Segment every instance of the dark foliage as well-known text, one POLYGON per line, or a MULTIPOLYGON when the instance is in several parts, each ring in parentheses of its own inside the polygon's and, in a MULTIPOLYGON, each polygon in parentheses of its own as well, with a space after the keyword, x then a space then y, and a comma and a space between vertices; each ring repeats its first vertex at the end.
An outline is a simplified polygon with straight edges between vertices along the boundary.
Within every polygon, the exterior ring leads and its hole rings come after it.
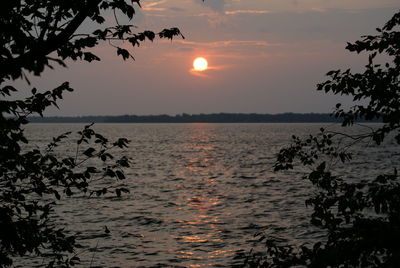
POLYGON ((139 1, 111 0, 6 0, 0 2, 0 191, 0 267, 12 266, 15 259, 22 256, 43 257, 46 267, 68 267, 79 263, 79 257, 73 252, 76 245, 74 237, 58 226, 52 217, 52 208, 59 199, 77 194, 102 195, 112 191, 117 197, 128 190, 118 183, 125 178, 122 168, 130 166, 127 157, 114 158, 115 148, 124 149, 129 141, 123 138, 112 141, 96 132, 88 125, 74 137, 75 143, 75 154, 61 157, 57 154, 57 147, 71 135, 66 133, 54 139, 46 148, 34 150, 24 134, 24 125, 28 124, 27 117, 31 115, 41 115, 48 106, 57 106, 57 100, 62 99, 63 93, 72 89, 67 82, 52 90, 47 91, 31 89, 31 96, 23 100, 15 100, 14 93, 22 89, 14 88, 13 81, 22 77, 29 83, 28 75, 41 75, 45 68, 53 68, 54 64, 64 66, 66 60, 82 60, 90 62, 101 60, 90 50, 103 41, 107 41, 124 60, 132 56, 128 50, 117 45, 125 41, 133 46, 138 46, 147 39, 153 41, 156 36, 171 39, 175 36, 183 36, 177 28, 163 30, 157 34, 151 31, 135 33, 133 25, 123 25, 119 23, 118 17, 132 18, 135 14, 134 3, 140 5, 139 1), (117 183, 104 188, 94 188, 91 182, 108 178, 116 178, 117 183), (91 33, 80 32, 79 28, 85 20, 99 27, 91 33), (114 26, 108 27, 100 26, 106 19, 106 12, 115 14, 114 26), (97 168, 88 163, 99 163, 97 168))
POLYGON ((335 173, 335 164, 350 165, 353 157, 349 150, 354 145, 364 145, 370 142, 380 145, 385 141, 392 139, 392 146, 399 148, 400 140, 400 12, 397 12, 375 36, 364 36, 362 40, 347 45, 347 49, 359 53, 367 53, 369 60, 363 73, 354 73, 349 70, 343 71, 337 70, 328 72, 329 80, 317 86, 319 90, 353 97, 355 105, 348 110, 343 109, 339 103, 336 107, 335 117, 342 119, 343 128, 353 126, 355 121, 360 118, 371 120, 380 119, 383 123, 376 129, 368 127, 362 133, 330 131, 322 128, 319 133, 303 139, 293 135, 293 143, 279 152, 275 166, 275 171, 295 169, 297 166, 309 168, 311 171, 303 177, 315 186, 317 193, 306 201, 306 205, 312 206, 311 224, 325 231, 328 237, 323 241, 319 241, 311 247, 305 245, 299 248, 283 245, 267 235, 260 235, 260 240, 265 241, 266 251, 262 254, 250 254, 247 259, 246 267, 400 267, 400 183, 397 169, 400 163, 392 162, 392 167, 379 170, 380 175, 373 177, 348 178, 345 173, 335 173))

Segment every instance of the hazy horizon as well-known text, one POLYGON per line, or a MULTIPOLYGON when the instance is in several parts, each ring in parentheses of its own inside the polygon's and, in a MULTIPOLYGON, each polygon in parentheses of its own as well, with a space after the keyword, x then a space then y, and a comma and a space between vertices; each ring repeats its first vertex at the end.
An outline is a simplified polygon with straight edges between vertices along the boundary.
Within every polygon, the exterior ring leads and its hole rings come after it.
MULTIPOLYGON (((173 117, 176 116, 185 115, 183 114, 192 115, 208 115, 229 114, 236 114, 249 115, 253 114, 260 115, 273 115, 294 114, 332 114, 332 112, 303 112, 305 113, 297 112, 290 112, 268 113, 256 113, 248 112, 250 113, 230 112, 221 112, 199 113, 195 113, 179 112, 175 114, 160 113, 156 114, 157 113, 151 114, 97 114, 75 115, 58 115, 44 114, 44 117, 108 117, 129 116, 160 116, 165 115, 173 117)), ((35 116, 32 117, 41 117, 37 115, 35 116)))

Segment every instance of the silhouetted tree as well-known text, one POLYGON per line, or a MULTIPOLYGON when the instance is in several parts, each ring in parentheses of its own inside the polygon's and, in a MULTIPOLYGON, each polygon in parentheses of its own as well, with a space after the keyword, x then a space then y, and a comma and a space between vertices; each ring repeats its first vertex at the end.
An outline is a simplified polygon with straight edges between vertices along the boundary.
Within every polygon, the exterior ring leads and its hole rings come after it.
POLYGON ((108 41, 124 60, 132 56, 129 51, 116 45, 122 41, 129 42, 134 48, 146 39, 153 41, 156 36, 171 39, 175 36, 182 36, 177 28, 165 29, 156 34, 152 31, 134 32, 134 26, 120 24, 118 20, 121 16, 130 19, 135 15, 134 3, 140 5, 139 0, 3 0, 0 4, 0 188, 0 267, 12 266, 15 259, 21 256, 45 257, 45 265, 49 267, 69 267, 79 262, 79 256, 73 255, 75 244, 75 237, 66 233, 52 218, 52 208, 56 200, 80 192, 101 195, 112 192, 118 196, 129 190, 116 184, 100 189, 91 187, 90 182, 108 177, 123 181, 125 177, 122 168, 130 166, 127 157, 114 158, 112 154, 114 148, 125 148, 129 141, 123 138, 112 141, 97 133, 89 125, 77 134, 75 154, 60 158, 57 154, 57 148, 71 133, 66 133, 56 138, 43 150, 30 148, 24 133, 24 126, 27 122, 26 117, 33 114, 41 115, 48 106, 57 106, 57 100, 61 99, 64 92, 73 90, 67 81, 53 90, 41 91, 33 87, 31 96, 23 100, 15 100, 14 93, 22 89, 15 88, 13 81, 22 77, 29 83, 28 74, 40 76, 45 69, 55 64, 65 66, 65 60, 99 61, 99 57, 90 50, 103 41, 108 41), (82 32, 81 24, 88 20, 99 28, 90 33, 82 32), (101 27, 108 17, 112 17, 115 21, 107 24, 112 26, 101 27), (86 163, 97 160, 99 164, 97 168, 86 163))
POLYGON ((343 127, 353 126, 355 119, 362 118, 369 120, 379 119, 384 123, 375 129, 368 127, 361 133, 332 131, 328 129, 321 129, 317 135, 311 135, 304 139, 294 136, 292 144, 279 152, 275 166, 275 171, 294 169, 298 166, 311 168, 311 172, 303 176, 316 187, 317 193, 306 201, 307 205, 312 207, 311 224, 326 231, 327 236, 325 240, 316 242, 311 248, 305 245, 299 248, 281 244, 266 235, 261 235, 261 239, 266 243, 266 253, 248 255, 246 266, 252 267, 400 267, 400 183, 397 169, 400 163, 391 160, 392 167, 387 169, 382 162, 382 168, 374 167, 381 174, 371 177, 352 178, 334 170, 335 163, 351 164, 352 158, 349 148, 355 145, 364 146, 370 142, 380 145, 389 139, 398 150, 400 143, 400 14, 398 11, 386 24, 382 29, 377 29, 378 35, 363 36, 363 39, 347 45, 347 49, 353 52, 368 54, 369 59, 364 72, 355 74, 350 70, 343 71, 337 70, 328 72, 329 80, 318 85, 318 90, 353 97, 355 105, 349 109, 345 109, 338 103, 334 114, 337 118, 341 118, 343 127))

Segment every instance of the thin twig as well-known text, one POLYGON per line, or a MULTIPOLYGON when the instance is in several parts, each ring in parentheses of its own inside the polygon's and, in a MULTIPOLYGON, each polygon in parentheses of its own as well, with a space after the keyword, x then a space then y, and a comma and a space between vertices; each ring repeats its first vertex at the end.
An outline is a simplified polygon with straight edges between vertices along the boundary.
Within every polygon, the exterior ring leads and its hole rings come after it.
POLYGON ((90 264, 89 268, 90 267, 92 267, 93 259, 94 261, 95 251, 96 251, 98 246, 99 240, 97 240, 97 243, 93 253, 92 258, 90 264))

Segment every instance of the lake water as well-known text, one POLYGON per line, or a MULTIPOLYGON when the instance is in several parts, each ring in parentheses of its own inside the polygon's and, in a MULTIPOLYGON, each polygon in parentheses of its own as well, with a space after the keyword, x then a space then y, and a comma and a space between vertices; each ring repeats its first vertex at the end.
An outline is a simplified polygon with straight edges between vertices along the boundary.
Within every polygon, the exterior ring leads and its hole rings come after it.
MULTIPOLYGON (((93 128, 108 137, 125 137, 131 140, 130 146, 124 153, 132 159, 131 167, 125 171, 127 178, 125 182, 131 192, 120 197, 76 197, 63 199, 56 210, 57 217, 69 230, 78 231, 79 241, 84 247, 79 255, 83 261, 84 267, 170 267, 228 267, 235 263, 233 258, 237 252, 246 252, 256 245, 254 235, 258 230, 282 238, 293 244, 308 242, 321 234, 309 224, 309 211, 303 203, 313 190, 307 182, 302 180, 300 172, 274 173, 272 169, 276 152, 289 141, 292 134, 305 135, 318 132, 321 124, 97 124, 93 128), (104 225, 111 231, 111 235, 104 236, 104 225)), ((370 146, 356 152, 359 158, 355 164, 346 167, 345 174, 371 175, 378 165, 382 163, 382 157, 389 157, 388 166, 399 159, 390 144, 382 147, 370 146)), ((71 124, 30 124, 27 128, 27 134, 37 146, 42 147, 52 137, 67 131, 80 130, 83 125, 71 124)), ((65 145, 63 154, 73 153, 69 145, 65 145)))

